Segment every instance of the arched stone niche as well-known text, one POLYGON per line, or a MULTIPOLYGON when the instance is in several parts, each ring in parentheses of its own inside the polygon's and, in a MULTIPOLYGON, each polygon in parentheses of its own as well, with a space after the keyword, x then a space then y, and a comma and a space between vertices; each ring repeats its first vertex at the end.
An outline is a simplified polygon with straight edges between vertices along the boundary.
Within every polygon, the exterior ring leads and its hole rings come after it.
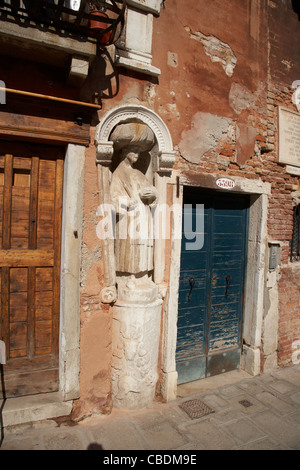
POLYGON ((136 105, 125 105, 112 110, 106 115, 97 127, 95 138, 95 142, 97 147, 96 156, 96 162, 104 166, 110 166, 112 161, 113 151, 113 142, 109 140, 112 131, 118 124, 126 122, 141 122, 149 126, 154 133, 157 141, 157 152, 154 158, 154 170, 161 173, 168 174, 172 169, 175 161, 172 141, 171 136, 167 127, 161 118, 155 113, 144 106, 136 105))
MULTIPOLYGON (((99 200, 99 204, 111 204, 110 185, 113 170, 115 169, 116 163, 114 153, 114 142, 109 139, 114 129, 120 124, 133 122, 142 123, 148 126, 153 131, 156 142, 150 153, 151 161, 147 169, 146 175, 149 179, 153 178, 153 182, 158 192, 158 203, 165 203, 167 181, 171 176, 172 170, 175 160, 175 154, 173 147, 171 136, 167 127, 161 118, 154 112, 143 106, 137 105, 124 105, 110 111, 106 114, 97 127, 95 136, 96 154, 96 161, 98 170, 99 200)), ((105 303, 111 303, 117 301, 116 280, 116 275, 114 259, 114 245, 113 240, 104 240, 104 253, 105 263, 104 282, 105 286, 101 293, 101 300, 105 303)), ((164 240, 156 240, 154 251, 154 256, 155 260, 154 267, 154 279, 157 284, 161 284, 163 280, 164 264, 162 257, 164 253, 164 240)))
MULTIPOLYGON (((140 408, 152 402, 158 377, 158 358, 162 305, 165 292, 164 280, 165 258, 165 240, 154 239, 151 275, 138 272, 137 274, 121 273, 115 268, 120 265, 114 239, 107 238, 103 240, 104 254, 104 287, 101 292, 101 302, 113 304, 112 343, 112 392, 114 407, 131 409, 140 408), (136 282, 132 288, 132 281, 136 282)), ((96 129, 95 142, 97 150, 96 154, 99 188, 99 207, 107 204, 112 205, 115 182, 121 166, 125 170, 124 153, 130 153, 125 142, 125 152, 119 150, 116 135, 124 136, 118 129, 137 129, 134 145, 140 144, 139 128, 146 131, 152 146, 140 152, 138 161, 127 168, 128 184, 139 177, 154 191, 156 204, 166 204, 167 184, 170 179, 175 159, 170 133, 161 118, 151 110, 139 105, 128 105, 111 110, 103 119, 96 129), (133 173, 137 167, 139 172, 133 173)), ((120 188, 124 180, 120 179, 120 188)), ((103 212, 97 215, 104 216, 103 212)))

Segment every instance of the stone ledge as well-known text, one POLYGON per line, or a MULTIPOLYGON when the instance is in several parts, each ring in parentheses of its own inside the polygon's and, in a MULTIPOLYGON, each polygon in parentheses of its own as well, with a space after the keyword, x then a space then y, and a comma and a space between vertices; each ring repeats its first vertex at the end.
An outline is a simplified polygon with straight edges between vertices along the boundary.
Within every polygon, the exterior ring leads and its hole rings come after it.
POLYGON ((55 32, 45 31, 41 31, 37 28, 33 27, 27 27, 5 21, 0 21, 0 36, 2 41, 5 39, 11 43, 11 41, 21 42, 21 47, 27 48, 30 46, 35 46, 41 48, 47 48, 61 52, 68 55, 74 55, 74 54, 86 57, 88 57, 91 61, 96 55, 97 48, 96 43, 87 41, 80 41, 73 38, 61 36, 55 32))
POLYGON ((56 418, 60 416, 65 416, 70 414, 72 410, 72 401, 66 402, 62 402, 60 392, 50 393, 37 395, 33 395, 16 398, 9 398, 5 401, 2 413, 3 425, 5 427, 13 425, 23 424, 29 422, 39 421, 51 418, 56 418))
POLYGON ((153 76, 158 77, 161 73, 160 69, 157 68, 148 63, 127 58, 120 56, 116 55, 116 65, 118 66, 122 66, 129 69, 137 71, 141 73, 147 74, 153 76))
POLYGON ((160 13, 160 12, 162 1, 160 0, 127 0, 127 4, 130 6, 134 7, 143 11, 147 11, 157 15, 161 14, 160 13))

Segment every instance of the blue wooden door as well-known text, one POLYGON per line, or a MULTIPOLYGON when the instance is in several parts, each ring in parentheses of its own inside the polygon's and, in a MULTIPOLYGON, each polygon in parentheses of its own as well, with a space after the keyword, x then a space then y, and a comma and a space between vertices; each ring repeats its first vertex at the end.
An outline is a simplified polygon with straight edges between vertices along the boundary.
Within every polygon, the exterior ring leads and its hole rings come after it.
POLYGON ((178 383, 188 382, 238 368, 240 363, 244 280, 245 274, 249 200, 247 196, 219 192, 205 193, 193 188, 185 188, 183 203, 183 226, 182 241, 177 335, 176 363, 178 374, 178 383), (196 216, 202 218, 204 223, 197 226, 196 216), (197 236, 197 242, 193 248, 191 241, 197 236), (192 217, 193 225, 186 222, 192 217), (198 246, 201 240, 201 235, 204 242, 198 246), (199 234, 199 229, 204 231, 199 234))

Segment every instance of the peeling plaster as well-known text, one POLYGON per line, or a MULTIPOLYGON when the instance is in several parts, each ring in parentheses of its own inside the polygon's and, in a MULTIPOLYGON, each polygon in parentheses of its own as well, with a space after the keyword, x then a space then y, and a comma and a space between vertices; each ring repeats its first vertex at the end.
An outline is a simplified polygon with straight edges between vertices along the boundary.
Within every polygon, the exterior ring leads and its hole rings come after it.
POLYGON ((207 151, 216 147, 223 134, 228 132, 231 128, 232 121, 228 118, 220 117, 209 113, 199 112, 193 116, 191 123, 191 128, 185 131, 183 131, 181 140, 178 147, 182 157, 192 163, 199 163, 202 157, 207 151))
POLYGON ((236 146, 237 162, 241 165, 245 165, 246 161, 252 157, 255 152, 255 147, 257 132, 255 128, 242 123, 238 123, 236 129, 236 146))
POLYGON ((230 77, 232 76, 237 62, 237 59, 233 51, 229 45, 223 42, 215 36, 211 35, 207 36, 198 31, 196 32, 191 31, 189 27, 184 28, 189 32, 190 38, 195 40, 199 42, 203 45, 205 52, 210 58, 212 62, 220 62, 227 76, 230 77))
POLYGON ((159 112, 161 116, 164 116, 169 115, 170 118, 178 120, 180 119, 180 114, 178 110, 177 111, 177 107, 176 103, 169 103, 164 106, 162 105, 159 106, 159 112))
POLYGON ((154 84, 151 84, 146 88, 145 93, 145 98, 147 102, 148 104, 149 102, 149 106, 153 106, 156 96, 156 88, 154 84))
POLYGON ((285 59, 281 60, 281 63, 286 67, 288 71, 292 68, 293 64, 291 61, 287 60, 283 60, 285 59))
POLYGON ((248 108, 254 104, 255 102, 255 96, 245 87, 239 84, 234 82, 231 86, 229 96, 229 103, 230 105, 237 114, 239 114, 244 110, 248 108))
POLYGON ((85 243, 83 243, 82 246, 82 259, 81 280, 80 278, 81 287, 85 287, 86 285, 87 274, 88 272, 91 268, 93 264, 99 262, 102 258, 102 254, 100 246, 98 245, 95 246, 92 251, 90 251, 85 243))
POLYGON ((173 52, 168 51, 168 59, 167 61, 168 65, 174 68, 177 68, 178 66, 178 54, 173 52))
POLYGON ((233 82, 230 89, 229 96, 229 104, 236 113, 239 114, 244 110, 254 105, 258 98, 261 97, 262 93, 264 90, 264 83, 258 83, 258 88, 254 93, 250 92, 246 87, 235 82, 233 82))

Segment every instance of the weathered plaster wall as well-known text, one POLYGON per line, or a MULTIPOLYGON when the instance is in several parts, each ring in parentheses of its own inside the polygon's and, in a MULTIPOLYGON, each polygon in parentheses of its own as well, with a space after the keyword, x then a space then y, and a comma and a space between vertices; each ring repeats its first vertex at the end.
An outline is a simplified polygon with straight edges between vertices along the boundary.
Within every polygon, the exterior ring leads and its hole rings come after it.
MULTIPOLYGON (((214 151, 224 159, 225 166, 233 153, 236 137, 236 129, 239 124, 240 145, 245 146, 250 142, 254 149, 253 137, 247 138, 254 126, 251 117, 255 104, 262 107, 266 96, 265 82, 266 78, 266 57, 267 51, 266 42, 264 9, 262 6, 258 17, 251 9, 248 2, 214 2, 213 6, 207 2, 181 1, 170 1, 162 11, 160 19, 154 23, 155 32, 153 42, 154 56, 162 71, 159 81, 159 91, 156 95, 155 104, 156 111, 161 115, 171 129, 175 139, 174 143, 183 159, 196 164, 209 152, 214 151), (221 155, 220 150, 222 139, 224 144, 221 155), (174 34, 169 34, 170 23, 174 34), (256 25, 255 30, 252 26, 253 21, 256 25)), ((258 134, 257 127, 253 133, 258 134)))
MULTIPOLYGON (((84 217, 83 224, 82 257, 80 287, 81 295, 81 320, 80 349, 81 353, 80 374, 80 398, 74 402, 72 417, 77 420, 92 413, 105 412, 110 406, 111 379, 110 375, 111 355, 111 331, 112 321, 109 306, 100 303, 100 292, 102 281, 103 265, 101 240, 97 239, 96 228, 98 221, 96 213, 99 202, 99 197, 95 156, 95 148, 92 144, 86 151, 85 168, 84 217)), ((91 135, 91 143, 94 139, 94 131, 91 135)))

